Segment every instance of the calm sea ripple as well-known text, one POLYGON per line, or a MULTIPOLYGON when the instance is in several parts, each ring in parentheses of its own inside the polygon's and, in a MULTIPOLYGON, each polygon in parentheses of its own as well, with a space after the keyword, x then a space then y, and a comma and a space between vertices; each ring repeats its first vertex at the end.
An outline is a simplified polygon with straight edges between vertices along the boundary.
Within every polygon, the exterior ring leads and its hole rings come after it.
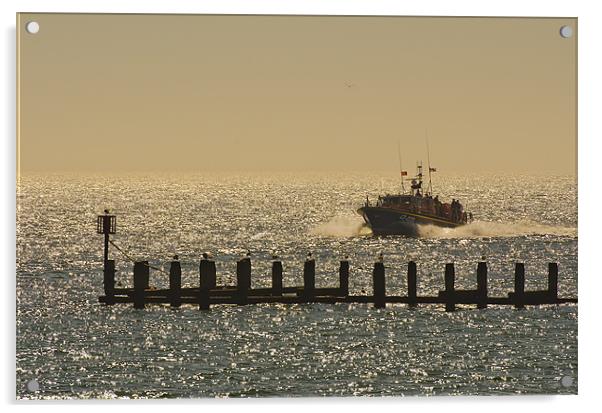
MULTIPOLYGON (((235 261, 250 249, 253 261, 253 286, 270 286, 270 256, 276 252, 284 262, 284 285, 302 285, 302 262, 310 251, 317 260, 317 286, 337 286, 339 260, 348 254, 351 264, 350 290, 354 294, 371 291, 371 269, 377 255, 383 252, 387 273, 387 294, 405 295, 405 273, 408 260, 417 261, 419 295, 436 294, 443 286, 444 263, 456 263, 457 288, 476 288, 476 263, 484 256, 489 264, 489 295, 504 296, 513 289, 514 262, 526 262, 526 290, 546 289, 547 262, 560 263, 559 296, 577 297, 577 209, 574 177, 498 176, 454 176, 438 179, 434 190, 444 198, 459 197, 478 221, 457 231, 425 227, 422 238, 373 237, 354 212, 366 197, 397 190, 395 180, 379 175, 291 174, 231 174, 94 176, 59 175, 22 177, 18 190, 17 243, 17 398, 148 398, 520 394, 577 394, 577 305, 529 307, 524 310, 496 306, 480 311, 469 306, 451 314, 439 306, 424 305, 412 310, 397 304, 380 310, 361 304, 214 306, 208 313, 186 305, 176 311, 166 306, 150 306, 138 312, 129 305, 104 306, 97 302, 102 292, 102 238, 95 233, 95 217, 106 207, 118 213, 117 243, 133 257, 166 269, 173 253, 181 255, 184 285, 198 284, 198 260, 205 250, 215 255, 219 284, 235 284, 235 261), (28 391, 27 382, 39 382, 39 391, 28 391)), ((110 252, 117 261, 117 280, 124 286, 132 286, 132 264, 115 250, 110 252)), ((169 282, 161 272, 151 272, 151 284, 165 288, 169 282)))

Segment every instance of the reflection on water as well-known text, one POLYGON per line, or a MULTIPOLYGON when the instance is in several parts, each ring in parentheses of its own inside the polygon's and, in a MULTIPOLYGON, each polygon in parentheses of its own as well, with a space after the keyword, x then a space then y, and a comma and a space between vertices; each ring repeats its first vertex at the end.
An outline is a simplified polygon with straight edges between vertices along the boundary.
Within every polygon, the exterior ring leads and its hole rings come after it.
MULTIPOLYGON (((102 291, 102 241, 95 233, 95 216, 107 206, 118 213, 117 243, 137 259, 148 259, 153 265, 164 266, 176 251, 182 259, 184 285, 198 283, 198 259, 203 251, 211 251, 216 256, 219 283, 235 283, 235 260, 250 249, 253 257, 253 286, 269 286, 270 256, 274 251, 284 260, 284 285, 302 284, 302 261, 309 250, 317 259, 317 286, 336 285, 338 261, 347 254, 351 261, 350 292, 371 291, 371 265, 382 250, 387 268, 387 292, 405 295, 405 265, 410 258, 418 262, 418 294, 436 294, 441 287, 445 262, 456 262, 457 288, 475 288, 476 262, 485 255, 489 264, 490 295, 503 295, 512 290, 514 262, 526 262, 526 289, 546 289, 547 262, 554 261, 560 264, 559 295, 577 296, 576 204, 573 178, 458 176, 442 179, 434 189, 444 198, 459 197, 479 222, 452 231, 426 227, 422 238, 373 237, 354 212, 367 196, 374 197, 380 192, 380 175, 257 175, 175 175, 23 177, 18 193, 17 290, 17 397, 146 397, 470 394, 533 393, 577 393, 577 305, 545 306, 518 311, 494 306, 484 311, 469 310, 448 314, 436 306, 422 306, 413 311, 400 304, 380 311, 364 305, 264 305, 241 307, 217 306, 207 313, 190 306, 175 310, 160 306, 138 312, 127 306, 104 307, 96 302, 102 291), (34 378, 41 384, 39 393, 27 393, 26 382, 34 378), (575 378, 571 386, 560 385, 564 376, 575 378)), ((114 251, 120 283, 131 286, 131 265, 114 251)), ((153 272, 150 281, 160 288, 169 282, 160 272, 153 272)), ((396 191, 393 179, 384 186, 396 191)))

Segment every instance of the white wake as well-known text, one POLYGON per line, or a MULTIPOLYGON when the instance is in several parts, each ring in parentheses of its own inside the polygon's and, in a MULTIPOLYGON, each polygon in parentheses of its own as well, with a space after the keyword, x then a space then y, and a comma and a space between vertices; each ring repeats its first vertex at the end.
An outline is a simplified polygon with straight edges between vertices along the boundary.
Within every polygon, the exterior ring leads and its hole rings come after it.
MULTIPOLYGON (((577 228, 573 227, 556 226, 543 224, 531 221, 504 222, 475 221, 469 224, 455 228, 444 228, 431 225, 419 225, 419 238, 477 238, 500 237, 511 237, 531 235, 577 236, 577 228)), ((359 216, 336 215, 327 222, 321 224, 310 230, 309 234, 337 238, 371 235, 372 231, 359 216)))
POLYGON ((331 237, 351 237, 371 234, 371 230, 366 225, 361 217, 355 217, 347 215, 337 215, 325 223, 321 224, 310 230, 310 234, 331 237))
POLYGON ((423 238, 473 238, 496 237, 512 237, 528 235, 544 235, 573 236, 577 236, 577 229, 572 227, 554 226, 542 224, 531 221, 523 221, 503 223, 499 222, 476 221, 469 224, 455 228, 445 228, 429 225, 419 226, 419 236, 423 238))

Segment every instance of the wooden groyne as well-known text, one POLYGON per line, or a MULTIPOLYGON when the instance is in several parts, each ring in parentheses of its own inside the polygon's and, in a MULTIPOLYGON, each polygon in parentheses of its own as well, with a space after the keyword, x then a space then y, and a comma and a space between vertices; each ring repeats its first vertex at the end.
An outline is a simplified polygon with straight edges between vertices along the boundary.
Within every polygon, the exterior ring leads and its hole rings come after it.
POLYGON ((576 303, 576 298, 558 298, 558 264, 550 263, 548 269, 548 289, 539 291, 524 291, 525 274, 523 262, 515 265, 514 290, 504 297, 489 297, 487 287, 487 262, 479 262, 477 266, 476 289, 462 290, 455 288, 455 270, 453 262, 446 264, 444 289, 435 296, 417 296, 417 264, 411 260, 407 266, 407 296, 387 295, 386 286, 385 265, 381 262, 375 262, 372 275, 373 290, 371 295, 349 295, 350 262, 346 260, 339 262, 339 286, 329 288, 317 288, 315 282, 315 260, 309 259, 304 262, 302 286, 283 286, 283 263, 277 259, 272 262, 272 286, 267 288, 251 288, 251 258, 243 258, 236 263, 237 284, 233 286, 216 285, 216 268, 214 260, 204 259, 200 261, 198 286, 182 287, 181 264, 176 260, 171 262, 169 273, 169 289, 149 288, 150 268, 147 261, 135 262, 133 270, 134 288, 115 288, 115 260, 109 260, 104 274, 104 295, 98 298, 104 304, 129 303, 139 310, 150 304, 168 304, 172 307, 179 307, 183 304, 193 304, 206 311, 212 306, 221 304, 244 305, 266 303, 296 304, 303 303, 371 303, 377 308, 383 308, 388 304, 408 304, 411 308, 421 304, 442 304, 448 312, 455 311, 458 304, 471 304, 482 310, 489 305, 509 305, 519 308, 529 305, 576 303))
POLYGON ((316 261, 310 257, 305 260, 303 267, 303 286, 283 286, 283 264, 279 259, 272 260, 271 275, 271 288, 251 288, 252 266, 250 257, 241 258, 236 264, 236 286, 217 285, 216 263, 207 256, 200 260, 198 285, 190 287, 183 287, 181 264, 177 257, 170 263, 169 276, 169 289, 150 288, 150 270, 154 268, 146 261, 135 261, 133 269, 133 288, 115 288, 115 261, 108 259, 109 235, 115 232, 115 217, 105 214, 98 219, 98 232, 105 234, 104 295, 99 297, 99 301, 108 305, 123 303, 133 304, 134 308, 141 309, 150 304, 167 304, 175 308, 185 304, 192 304, 203 310, 209 310, 212 305, 244 305, 268 303, 296 304, 305 303, 369 303, 378 308, 384 308, 388 304, 407 304, 410 308, 422 304, 435 304, 444 305, 447 312, 455 311, 457 305, 474 305, 481 310, 490 305, 509 305, 519 309, 529 305, 552 305, 566 303, 578 303, 576 298, 558 298, 558 263, 548 263, 548 289, 537 291, 525 291, 525 267, 523 263, 515 263, 514 290, 503 297, 489 297, 488 292, 488 268, 486 262, 479 262, 476 269, 476 289, 462 290, 455 288, 455 268, 453 263, 445 263, 444 288, 435 296, 417 296, 418 273, 416 262, 410 261, 407 265, 406 279, 407 296, 387 295, 385 266, 381 259, 374 264, 372 274, 372 295, 349 295, 350 262, 346 259, 341 261, 338 269, 339 285, 331 288, 316 288, 316 261))

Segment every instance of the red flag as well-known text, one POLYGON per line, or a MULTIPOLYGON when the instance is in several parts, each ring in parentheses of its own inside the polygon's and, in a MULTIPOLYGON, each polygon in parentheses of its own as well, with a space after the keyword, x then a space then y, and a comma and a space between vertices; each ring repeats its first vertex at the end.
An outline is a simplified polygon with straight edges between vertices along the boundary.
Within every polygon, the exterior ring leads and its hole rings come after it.
POLYGON ((407 176, 407 171, 401 171, 401 176, 407 176))

